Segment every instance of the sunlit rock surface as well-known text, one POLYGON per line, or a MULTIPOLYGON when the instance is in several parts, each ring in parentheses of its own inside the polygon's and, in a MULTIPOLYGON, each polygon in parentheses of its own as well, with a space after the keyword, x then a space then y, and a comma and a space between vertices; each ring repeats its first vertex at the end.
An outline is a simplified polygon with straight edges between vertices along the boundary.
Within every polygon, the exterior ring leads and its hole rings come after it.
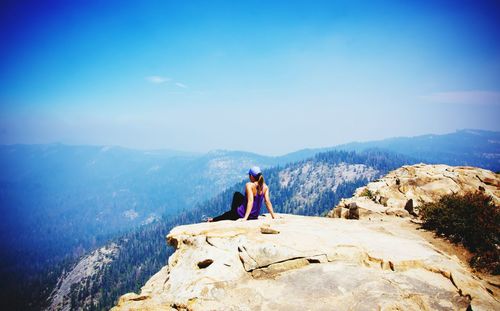
POLYGON ((356 220, 281 215, 275 221, 266 216, 254 221, 240 222, 227 221, 180 226, 173 229, 167 237, 169 244, 177 248, 167 265, 149 280, 138 294, 130 293, 123 296, 112 310, 164 310, 177 309, 200 310, 450 310, 465 310, 470 306, 475 310, 500 310, 500 303, 487 289, 487 285, 469 271, 467 267, 456 258, 441 252, 408 227, 409 219, 388 216, 375 220, 364 219, 356 220))
POLYGON ((328 215, 329 217, 342 218, 355 218, 349 212, 355 204, 360 218, 377 216, 383 214, 405 217, 418 214, 418 206, 425 202, 435 201, 446 194, 481 191, 491 196, 496 205, 500 205, 500 175, 480 168, 461 166, 456 167, 444 165, 434 165, 418 164, 410 166, 404 166, 391 172, 382 178, 356 190, 355 195, 351 198, 342 200, 328 215))

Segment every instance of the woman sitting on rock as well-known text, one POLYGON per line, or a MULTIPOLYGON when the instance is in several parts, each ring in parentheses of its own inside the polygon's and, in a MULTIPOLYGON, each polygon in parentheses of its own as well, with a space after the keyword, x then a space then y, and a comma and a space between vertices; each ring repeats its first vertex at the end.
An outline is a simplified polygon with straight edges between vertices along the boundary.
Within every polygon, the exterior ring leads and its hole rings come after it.
POLYGON ((259 167, 255 166, 249 170, 249 176, 250 182, 247 182, 245 188, 246 196, 239 192, 234 193, 230 211, 226 212, 223 214, 214 218, 209 218, 208 221, 213 222, 223 220, 236 220, 240 219, 244 220, 253 219, 257 219, 260 213, 262 203, 265 199, 265 204, 273 219, 275 218, 269 194, 269 187, 265 184, 263 175, 259 167))

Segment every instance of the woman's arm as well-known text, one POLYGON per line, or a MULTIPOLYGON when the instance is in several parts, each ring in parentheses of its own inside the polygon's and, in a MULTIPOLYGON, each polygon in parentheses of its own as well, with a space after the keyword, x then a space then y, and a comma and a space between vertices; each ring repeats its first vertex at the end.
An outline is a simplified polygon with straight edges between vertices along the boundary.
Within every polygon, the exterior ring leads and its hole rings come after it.
POLYGON ((241 219, 243 220, 247 220, 249 216, 253 206, 253 197, 254 197, 252 189, 252 185, 251 183, 247 183, 246 185, 246 189, 247 205, 244 218, 241 219))
POLYGON ((265 204, 267 208, 273 219, 275 218, 275 217, 271 201, 270 200, 269 187, 266 187, 265 196, 264 195, 265 200, 265 204))

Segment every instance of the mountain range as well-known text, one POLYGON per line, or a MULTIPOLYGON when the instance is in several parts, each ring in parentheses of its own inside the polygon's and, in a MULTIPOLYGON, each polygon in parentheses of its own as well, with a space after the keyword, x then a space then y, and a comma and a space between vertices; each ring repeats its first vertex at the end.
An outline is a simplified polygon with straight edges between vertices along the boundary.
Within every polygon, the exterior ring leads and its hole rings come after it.
POLYGON ((500 137, 499 132, 470 129, 464 129, 452 133, 440 135, 430 134, 412 137, 399 137, 367 142, 355 142, 336 146, 335 149, 340 150, 345 150, 360 151, 371 148, 380 148, 416 158, 421 159, 427 163, 439 164, 444 163, 451 165, 465 165, 479 167, 495 171, 500 171, 500 137))
MULTIPOLYGON (((107 299, 100 297, 87 306, 106 308, 112 305, 117 296, 142 284, 167 257, 163 241, 164 232, 175 225, 200 221, 203 216, 212 215, 225 209, 233 190, 242 190, 242 181, 249 166, 258 165, 265 169, 277 211, 307 215, 319 215, 334 206, 342 197, 350 196, 355 188, 400 165, 420 162, 478 166, 496 171, 500 170, 500 133, 476 130, 462 130, 451 134, 396 138, 373 142, 355 143, 320 149, 306 149, 278 157, 271 157, 245 152, 220 150, 202 154, 165 150, 141 151, 118 147, 101 146, 33 145, 0 145, 0 163, 2 170, 0 181, 0 205, 3 218, 0 233, 1 260, 2 292, 18 305, 36 309, 50 293, 57 293, 58 286, 79 262, 101 247, 109 247, 110 243, 115 243, 118 249, 128 249, 115 254, 129 254, 123 257, 113 255, 109 265, 105 265, 99 277, 104 282, 119 281, 114 293, 108 285, 107 299), (20 288, 31 288, 29 295, 19 295, 20 288), (154 240, 148 249, 142 242, 148 239, 154 240), (136 271, 131 281, 124 281, 131 271, 136 271), (343 153, 339 150, 356 151, 343 153)), ((82 302, 83 292, 92 292, 92 286, 82 286, 73 293, 80 293, 80 299, 73 297, 75 306, 82 302)))

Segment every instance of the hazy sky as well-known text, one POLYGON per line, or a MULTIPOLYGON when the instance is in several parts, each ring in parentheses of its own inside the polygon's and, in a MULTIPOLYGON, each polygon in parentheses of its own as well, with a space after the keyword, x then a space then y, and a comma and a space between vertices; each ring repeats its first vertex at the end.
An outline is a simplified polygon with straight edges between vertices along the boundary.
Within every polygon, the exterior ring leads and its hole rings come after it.
POLYGON ((193 151, 207 151, 213 149, 235 149, 267 154, 279 154, 307 147, 330 146, 351 141, 450 132, 464 128, 500 130, 500 1, 494 1, 287 1, 184 1, 3 1, 0 5, 0 144, 27 143, 109 144, 140 148, 168 148, 193 151))

